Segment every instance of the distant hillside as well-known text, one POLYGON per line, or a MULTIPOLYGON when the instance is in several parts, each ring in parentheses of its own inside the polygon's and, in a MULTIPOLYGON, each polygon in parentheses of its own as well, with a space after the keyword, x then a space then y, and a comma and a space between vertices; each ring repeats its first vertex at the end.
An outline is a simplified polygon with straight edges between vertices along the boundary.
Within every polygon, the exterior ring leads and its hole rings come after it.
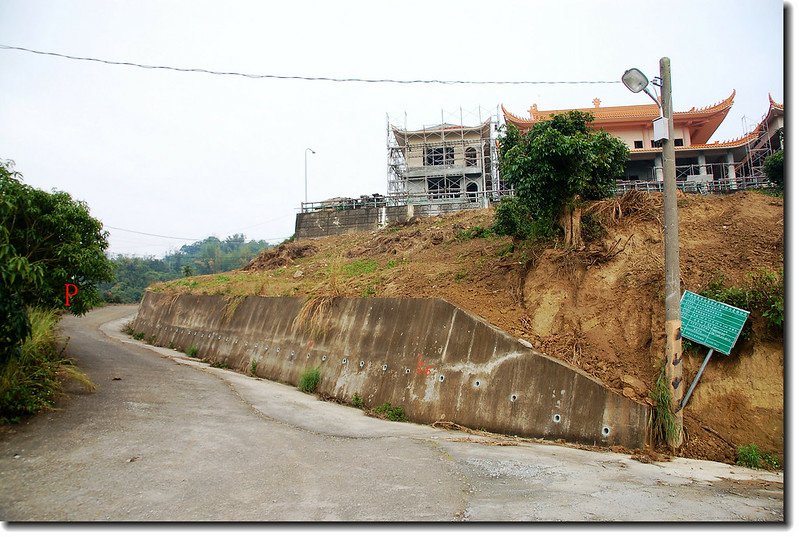
MULTIPOLYGON (((187 278, 152 286, 160 292, 278 296, 440 297, 471 311, 513 335, 530 341, 536 349, 575 365, 601 380, 612 390, 648 404, 660 370, 664 345, 664 292, 661 196, 638 193, 599 203, 586 223, 586 233, 592 236, 582 251, 568 251, 550 244, 514 244, 510 238, 491 235, 492 209, 421 219, 404 226, 369 232, 288 243, 259 254, 244 270, 187 278)), ((685 411, 686 441, 680 453, 684 456, 735 462, 736 446, 755 443, 763 450, 783 456, 783 332, 768 325, 762 310, 752 311, 750 335, 739 343, 730 357, 714 356, 685 411)), ((735 291, 763 284, 763 275, 778 279, 784 267, 784 200, 752 191, 723 196, 679 195, 681 273, 683 288, 697 292, 723 284, 735 291)), ((684 377, 692 381, 704 355, 702 348, 685 354, 684 377)))
POLYGON ((183 246, 177 251, 162 258, 129 256, 119 255, 110 259, 114 264, 115 281, 100 285, 101 296, 109 303, 136 303, 141 300, 144 290, 152 283, 170 280, 188 275, 196 275, 211 274, 233 270, 242 267, 253 259, 257 254, 270 246, 266 241, 247 241, 245 235, 237 234, 222 240, 212 236, 204 240, 183 246))

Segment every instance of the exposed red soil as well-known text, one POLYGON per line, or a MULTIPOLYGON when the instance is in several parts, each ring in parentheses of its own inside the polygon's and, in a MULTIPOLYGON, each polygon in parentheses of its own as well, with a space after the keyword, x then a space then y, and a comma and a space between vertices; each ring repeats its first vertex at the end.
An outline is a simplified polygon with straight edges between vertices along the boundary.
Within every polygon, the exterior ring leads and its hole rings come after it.
MULTIPOLYGON (((567 251, 559 247, 529 246, 507 253, 512 241, 506 237, 470 238, 476 226, 490 227, 494 213, 492 209, 421 219, 408 225, 372 232, 300 241, 264 252, 239 279, 252 280, 256 294, 326 295, 442 298, 471 311, 514 336, 528 340, 536 349, 582 368, 614 391, 641 402, 650 403, 649 394, 658 377, 664 346, 664 288, 660 195, 646 194, 627 201, 627 206, 603 204, 604 234, 587 243, 582 251, 567 251), (346 269, 358 260, 372 262, 372 269, 361 274, 346 269)), ((753 339, 739 344, 729 358, 718 354, 712 359, 685 412, 686 441, 677 455, 734 463, 736 446, 753 443, 782 459, 784 447, 783 418, 783 339, 758 318, 754 320, 753 339)), ((716 273, 723 273, 728 284, 743 285, 749 273, 759 269, 782 270, 784 262, 784 200, 753 192, 741 192, 725 196, 681 195, 679 199, 681 281, 683 289, 700 291, 716 273)), ((685 355, 684 377, 692 380, 704 356, 685 355)))

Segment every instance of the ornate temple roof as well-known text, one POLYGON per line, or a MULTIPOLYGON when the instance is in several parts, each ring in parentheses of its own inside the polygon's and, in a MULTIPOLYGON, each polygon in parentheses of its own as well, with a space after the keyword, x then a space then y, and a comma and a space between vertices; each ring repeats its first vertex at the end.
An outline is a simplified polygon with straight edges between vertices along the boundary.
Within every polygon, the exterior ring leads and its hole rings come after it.
MULTIPOLYGON (((591 113, 594 117, 593 127, 609 131, 625 127, 634 127, 648 125, 661 114, 656 104, 601 107, 601 100, 595 98, 593 108, 583 108, 552 110, 539 110, 535 103, 528 111, 531 117, 523 118, 511 113, 502 104, 502 109, 507 123, 511 123, 523 131, 529 130, 534 124, 540 121, 549 119, 553 115, 574 110, 591 113)), ((706 143, 725 118, 731 107, 735 96, 734 89, 729 97, 715 104, 700 108, 693 107, 687 111, 675 111, 674 116, 675 127, 688 127, 693 145, 706 143)))

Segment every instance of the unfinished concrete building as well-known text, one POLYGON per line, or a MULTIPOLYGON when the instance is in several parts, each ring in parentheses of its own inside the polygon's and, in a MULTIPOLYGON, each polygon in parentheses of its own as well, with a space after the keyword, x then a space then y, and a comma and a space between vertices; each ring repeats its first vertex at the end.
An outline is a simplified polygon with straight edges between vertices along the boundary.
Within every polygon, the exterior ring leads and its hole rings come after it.
POLYGON ((499 174, 497 142, 497 121, 491 116, 474 126, 444 122, 442 113, 442 123, 413 130, 398 127, 387 120, 388 188, 388 198, 405 205, 414 205, 418 214, 434 214, 471 208, 488 207, 490 202, 499 199, 504 189, 499 174))

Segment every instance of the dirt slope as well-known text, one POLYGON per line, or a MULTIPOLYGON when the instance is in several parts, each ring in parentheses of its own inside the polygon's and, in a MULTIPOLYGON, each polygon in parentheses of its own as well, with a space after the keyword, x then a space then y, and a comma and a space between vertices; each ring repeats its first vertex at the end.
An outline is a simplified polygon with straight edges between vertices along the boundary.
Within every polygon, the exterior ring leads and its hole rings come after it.
MULTIPOLYGON (((572 363, 603 381, 610 389, 645 403, 659 373, 664 342, 663 257, 660 196, 642 194, 624 206, 605 202, 599 215, 606 226, 582 251, 567 252, 559 248, 531 245, 510 250, 511 238, 480 235, 479 230, 491 226, 493 210, 473 211, 419 220, 409 225, 374 232, 294 242, 262 253, 247 269, 226 274, 182 279, 154 287, 159 291, 227 294, 440 297, 469 310, 510 333, 530 341, 538 350, 572 363)), ((763 450, 783 457, 783 339, 767 330, 762 319, 755 319, 753 339, 738 344, 731 357, 715 354, 684 413, 687 439, 679 455, 734 463, 737 445, 755 443, 763 450)), ((720 271, 728 284, 744 284, 748 273, 761 268, 777 271, 783 268, 784 238, 783 200, 751 191, 725 196, 681 195, 679 202, 681 271, 683 289, 699 291, 720 271)), ((692 380, 704 356, 685 355, 685 379, 692 380)))

